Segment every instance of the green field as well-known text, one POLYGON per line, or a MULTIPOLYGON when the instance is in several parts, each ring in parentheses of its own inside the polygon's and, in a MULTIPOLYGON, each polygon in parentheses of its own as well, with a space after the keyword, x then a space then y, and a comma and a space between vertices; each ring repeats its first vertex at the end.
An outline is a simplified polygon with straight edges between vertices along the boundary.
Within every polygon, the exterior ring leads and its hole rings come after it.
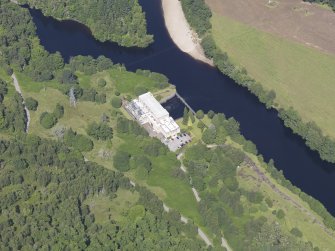
POLYGON ((276 102, 279 107, 287 108, 291 106, 298 111, 302 118, 306 121, 315 121, 325 134, 335 138, 335 132, 333 128, 335 121, 335 112, 333 108, 335 107, 335 57, 325 54, 317 50, 272 35, 255 29, 246 25, 226 17, 220 16, 214 13, 212 20, 212 30, 215 41, 220 48, 227 53, 235 64, 245 67, 250 75, 252 77, 263 85, 266 89, 275 91, 277 95, 276 102))

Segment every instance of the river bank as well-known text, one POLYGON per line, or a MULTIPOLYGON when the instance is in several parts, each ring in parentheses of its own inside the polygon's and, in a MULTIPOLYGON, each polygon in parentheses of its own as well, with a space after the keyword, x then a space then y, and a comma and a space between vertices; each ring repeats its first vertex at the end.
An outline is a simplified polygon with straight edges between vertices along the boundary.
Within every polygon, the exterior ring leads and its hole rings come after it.
POLYGON ((191 28, 188 23, 183 12, 181 4, 179 0, 162 0, 162 5, 164 17, 165 24, 169 34, 174 43, 176 44, 179 49, 188 54, 194 58, 210 65, 214 67, 213 61, 206 57, 200 43, 200 40, 195 32, 191 28))

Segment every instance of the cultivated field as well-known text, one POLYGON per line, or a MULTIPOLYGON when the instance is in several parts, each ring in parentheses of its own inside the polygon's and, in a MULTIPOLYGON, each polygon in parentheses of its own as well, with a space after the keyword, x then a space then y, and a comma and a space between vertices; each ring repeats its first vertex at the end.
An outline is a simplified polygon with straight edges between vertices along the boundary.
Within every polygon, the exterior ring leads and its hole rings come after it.
MULTIPOLYGON (((277 96, 276 101, 280 107, 293 107, 298 111, 305 121, 315 121, 327 135, 335 137, 335 131, 333 126, 335 121, 335 56, 325 53, 320 50, 295 41, 293 37, 289 40, 288 32, 294 28, 291 23, 301 15, 299 11, 294 15, 289 15, 285 21, 290 27, 279 36, 280 29, 276 29, 271 33, 265 31, 271 18, 270 13, 274 14, 272 22, 276 22, 276 9, 283 8, 288 1, 281 1, 277 7, 270 8, 263 4, 263 10, 259 5, 259 1, 242 1, 238 0, 229 2, 225 0, 208 0, 214 13, 212 20, 214 38, 220 48, 227 52, 236 64, 244 66, 252 77, 258 81, 267 89, 275 89, 277 96), (239 21, 232 11, 233 6, 237 8, 239 13, 239 21), (254 15, 254 21, 247 25, 243 22, 254 15), (244 6, 243 2, 250 2, 250 7, 244 6), (237 3, 242 4, 238 9, 237 3), (260 19, 264 23, 262 27, 260 19)), ((333 29, 334 37, 327 36, 332 42, 324 42, 329 48, 335 45, 335 29, 333 29)), ((302 4, 306 6, 328 14, 328 9, 302 4)), ((322 40, 318 33, 322 34, 322 28, 321 31, 314 30, 316 39, 318 37, 322 40)), ((305 30, 310 29, 308 21, 305 25, 305 30)), ((314 15, 306 15, 305 21, 314 15)), ((333 19, 335 25, 335 13, 333 19)))
POLYGON ((315 48, 327 53, 335 55, 335 14, 329 9, 323 6, 315 5, 298 0, 271 0, 272 4, 268 4, 269 0, 205 0, 212 10, 218 14, 229 17, 238 21, 249 25, 263 31, 298 42, 307 46, 315 48))

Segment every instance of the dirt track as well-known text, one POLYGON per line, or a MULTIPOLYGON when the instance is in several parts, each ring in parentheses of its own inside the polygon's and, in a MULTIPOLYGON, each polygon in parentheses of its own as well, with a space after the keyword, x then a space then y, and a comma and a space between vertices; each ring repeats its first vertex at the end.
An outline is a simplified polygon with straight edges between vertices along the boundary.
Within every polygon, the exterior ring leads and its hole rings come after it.
POLYGON ((273 8, 266 5, 269 0, 205 0, 212 10, 221 15, 226 16, 254 27, 260 30, 298 42, 310 47, 316 48, 324 52, 335 55, 335 13, 323 7, 303 2, 299 0, 272 0, 277 3, 273 8))

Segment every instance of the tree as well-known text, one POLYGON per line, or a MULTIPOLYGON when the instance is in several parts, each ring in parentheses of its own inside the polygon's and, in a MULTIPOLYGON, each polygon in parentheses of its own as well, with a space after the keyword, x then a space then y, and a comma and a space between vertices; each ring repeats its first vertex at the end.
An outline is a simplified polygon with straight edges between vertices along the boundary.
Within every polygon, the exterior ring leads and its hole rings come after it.
POLYGON ((40 117, 40 123, 45 129, 49 129, 53 127, 57 122, 57 119, 54 114, 46 112, 43 112, 40 117))
POLYGON ((77 82, 77 77, 74 73, 73 71, 66 69, 64 69, 60 74, 58 78, 58 81, 62 84, 76 84, 77 82))
POLYGON ((64 141, 67 145, 76 149, 82 152, 88 152, 92 150, 94 146, 93 142, 90 139, 83 135, 78 134, 71 129, 67 130, 64 136, 64 141))
POLYGON ((204 112, 202 110, 198 110, 196 113, 196 117, 199 119, 203 119, 204 117, 204 112))
POLYGON ((205 127, 205 124, 201 121, 199 121, 197 125, 197 127, 201 129, 202 131, 205 127))
POLYGON ((30 97, 29 97, 25 99, 25 104, 28 109, 28 110, 35 111, 37 110, 38 106, 38 101, 30 97))
POLYGON ((205 130, 202 135, 202 140, 203 140, 205 144, 212 144, 216 141, 215 140, 217 134, 216 129, 214 126, 211 126, 205 130))
POLYGON ((297 228, 295 227, 291 229, 290 233, 295 236, 299 238, 301 238, 303 236, 302 232, 297 228))
POLYGON ((183 122, 182 122, 184 125, 188 125, 189 117, 189 112, 186 106, 184 109, 183 118, 183 122))
POLYGON ((94 122, 90 124, 89 123, 87 130, 87 134, 97 140, 108 140, 112 139, 113 135, 113 129, 110 127, 109 127, 107 123, 98 123, 94 122))
POLYGON ((120 108, 122 106, 122 102, 121 98, 116 96, 117 97, 113 97, 111 102, 113 107, 116 108, 120 108))
POLYGON ((135 156, 134 159, 135 168, 143 167, 146 171, 148 173, 150 172, 152 168, 152 164, 149 158, 144 155, 138 155, 140 156, 135 156))
POLYGON ((211 110, 209 110, 207 114, 207 116, 211 119, 215 116, 215 112, 211 110))
POLYGON ((191 111, 189 111, 189 117, 191 120, 193 124, 195 122, 195 118, 193 112, 191 111))
POLYGON ((129 153, 122 151, 117 151, 113 159, 113 163, 115 168, 122 172, 125 172, 129 170, 130 168, 129 162, 131 157, 129 153))

